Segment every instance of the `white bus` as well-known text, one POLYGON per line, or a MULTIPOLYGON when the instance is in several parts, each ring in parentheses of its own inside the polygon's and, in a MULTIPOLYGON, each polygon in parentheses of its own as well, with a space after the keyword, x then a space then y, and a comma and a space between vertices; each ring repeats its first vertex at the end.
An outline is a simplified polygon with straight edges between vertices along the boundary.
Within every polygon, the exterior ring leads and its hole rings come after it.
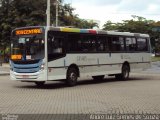
POLYGON ((103 79, 105 75, 110 75, 114 76, 118 79, 125 80, 129 78, 129 73, 133 71, 143 70, 144 69, 149 68, 151 64, 150 41, 149 35, 136 33, 95 30, 60 27, 26 27, 22 28, 18 28, 12 31, 11 43, 10 76, 12 80, 20 81, 25 82, 35 82, 39 86, 43 85, 46 81, 61 80, 66 80, 66 83, 70 86, 76 85, 79 77, 93 77, 93 79, 103 79))

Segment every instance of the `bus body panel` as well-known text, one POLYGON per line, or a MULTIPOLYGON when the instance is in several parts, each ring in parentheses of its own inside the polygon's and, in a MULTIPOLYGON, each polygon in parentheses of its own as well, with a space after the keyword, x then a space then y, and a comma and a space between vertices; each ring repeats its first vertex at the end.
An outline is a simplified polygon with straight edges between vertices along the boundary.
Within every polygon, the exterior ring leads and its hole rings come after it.
POLYGON ((80 77, 88 77, 102 75, 117 74, 121 73, 122 65, 125 63, 123 62, 128 62, 130 66, 131 71, 138 71, 149 68, 151 64, 150 63, 150 58, 148 57, 150 54, 151 53, 121 53, 123 54, 117 53, 112 53, 110 56, 109 53, 102 53, 104 54, 98 53, 100 54, 67 54, 66 57, 53 61, 48 63, 49 70, 48 71, 49 80, 55 80, 62 79, 66 79, 66 76, 68 67, 74 64, 78 66, 80 74, 80 77), (143 54, 143 58, 142 55, 143 54))

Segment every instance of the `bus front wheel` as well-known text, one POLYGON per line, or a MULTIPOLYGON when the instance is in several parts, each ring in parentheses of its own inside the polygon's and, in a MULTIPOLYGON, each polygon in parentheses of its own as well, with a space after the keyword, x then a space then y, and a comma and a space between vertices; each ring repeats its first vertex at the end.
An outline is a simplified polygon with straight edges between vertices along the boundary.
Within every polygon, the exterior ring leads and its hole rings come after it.
POLYGON ((122 73, 121 74, 117 74, 115 75, 116 79, 121 80, 127 80, 129 77, 130 69, 128 65, 126 64, 124 64, 122 68, 122 73))
POLYGON ((73 67, 72 67, 68 69, 67 74, 67 80, 66 78, 67 85, 69 85, 71 87, 76 85, 77 83, 78 74, 77 69, 76 69, 73 67))

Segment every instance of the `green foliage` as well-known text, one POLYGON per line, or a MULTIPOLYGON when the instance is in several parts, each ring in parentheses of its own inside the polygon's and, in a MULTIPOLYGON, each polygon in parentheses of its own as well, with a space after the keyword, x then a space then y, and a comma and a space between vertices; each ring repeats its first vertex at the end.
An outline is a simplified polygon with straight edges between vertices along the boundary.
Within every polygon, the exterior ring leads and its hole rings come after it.
POLYGON ((148 34, 150 35, 152 47, 156 49, 159 48, 160 48, 160 46, 158 47, 155 46, 155 39, 159 39, 160 41, 160 35, 158 31, 153 31, 153 30, 156 26, 160 26, 160 21, 158 22, 156 22, 152 20, 148 20, 145 18, 133 15, 132 14, 132 19, 130 20, 123 20, 123 22, 121 23, 113 23, 110 21, 108 21, 104 24, 103 29, 106 30, 111 30, 123 32, 128 32, 139 33, 143 33, 148 34))
POLYGON ((151 57, 152 62, 160 61, 160 57, 151 57))
POLYGON ((107 21, 104 25, 104 30, 117 30, 121 27, 124 25, 120 23, 112 23, 111 21, 107 21))

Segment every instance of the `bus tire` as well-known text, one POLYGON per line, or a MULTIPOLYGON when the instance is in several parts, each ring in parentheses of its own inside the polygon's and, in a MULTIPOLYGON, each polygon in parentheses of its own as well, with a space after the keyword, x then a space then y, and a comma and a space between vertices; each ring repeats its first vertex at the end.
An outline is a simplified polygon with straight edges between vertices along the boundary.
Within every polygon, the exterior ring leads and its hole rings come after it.
POLYGON ((35 82, 35 84, 39 87, 40 87, 44 86, 45 82, 46 81, 43 81, 39 82, 35 82))
POLYGON ((68 69, 67 74, 67 80, 66 78, 67 85, 71 87, 76 85, 77 83, 78 76, 78 72, 76 68, 72 67, 68 69))
POLYGON ((93 76, 91 77, 95 80, 103 80, 104 79, 104 75, 99 75, 101 76, 93 76))
POLYGON ((122 68, 122 70, 121 74, 117 74, 115 75, 116 79, 121 80, 127 80, 129 77, 130 70, 129 65, 125 64, 124 64, 122 68))

